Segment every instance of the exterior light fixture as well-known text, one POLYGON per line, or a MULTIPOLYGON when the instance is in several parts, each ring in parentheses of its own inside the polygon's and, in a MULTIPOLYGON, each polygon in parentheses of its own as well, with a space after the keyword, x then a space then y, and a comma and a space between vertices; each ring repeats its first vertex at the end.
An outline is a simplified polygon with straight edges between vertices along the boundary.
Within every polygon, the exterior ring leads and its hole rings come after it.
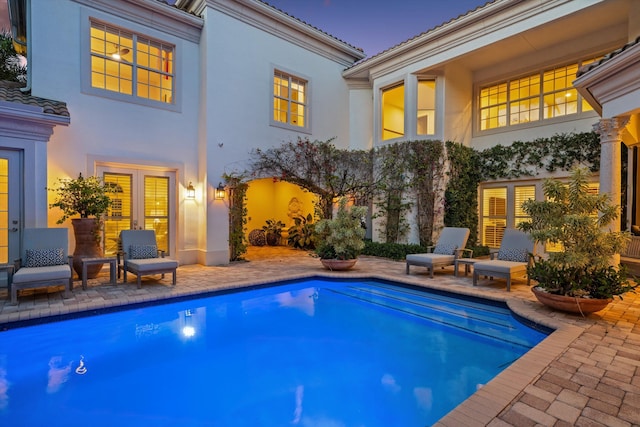
POLYGON ((191 181, 190 181, 186 189, 186 198, 191 199, 195 199, 195 188, 192 183, 191 181))
POLYGON ((218 186, 215 190, 215 199, 219 199, 221 200, 225 198, 226 193, 225 188, 222 184, 221 181, 218 186))

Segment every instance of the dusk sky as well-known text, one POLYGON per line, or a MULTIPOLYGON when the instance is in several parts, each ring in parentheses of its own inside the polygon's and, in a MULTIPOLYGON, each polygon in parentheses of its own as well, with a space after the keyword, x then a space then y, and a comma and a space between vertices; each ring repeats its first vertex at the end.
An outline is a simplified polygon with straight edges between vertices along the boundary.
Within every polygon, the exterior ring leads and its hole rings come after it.
MULTIPOLYGON (((367 56, 372 56, 489 2, 491 0, 396 0, 392 1, 386 0, 264 0, 269 4, 335 37, 364 50, 367 56)), ((7 0, 0 0, 0 28, 8 29, 7 0)))
POLYGON ((363 49, 368 56, 372 56, 419 34, 488 3, 491 0, 318 0, 264 0, 269 4, 327 33, 352 45, 363 49))

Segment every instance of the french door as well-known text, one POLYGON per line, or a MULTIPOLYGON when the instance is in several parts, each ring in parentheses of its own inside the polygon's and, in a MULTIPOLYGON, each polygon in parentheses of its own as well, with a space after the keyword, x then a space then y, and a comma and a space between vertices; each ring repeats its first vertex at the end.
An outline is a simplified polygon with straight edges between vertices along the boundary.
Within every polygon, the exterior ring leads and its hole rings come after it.
POLYGON ((118 241, 121 230, 132 229, 146 229, 155 231, 158 248, 165 251, 167 255, 171 255, 174 250, 175 234, 175 173, 171 171, 119 168, 103 166, 98 168, 98 174, 116 190, 111 195, 112 205, 105 219, 102 243, 105 255, 115 255, 118 250, 118 241))
MULTIPOLYGON (((6 264, 11 263, 16 259, 20 257, 20 244, 22 228, 23 228, 21 214, 22 199, 21 194, 21 155, 19 151, 7 150, 0 150, 0 264, 6 264)), ((0 287, 6 287, 7 281, 6 273, 0 273, 0 287)))

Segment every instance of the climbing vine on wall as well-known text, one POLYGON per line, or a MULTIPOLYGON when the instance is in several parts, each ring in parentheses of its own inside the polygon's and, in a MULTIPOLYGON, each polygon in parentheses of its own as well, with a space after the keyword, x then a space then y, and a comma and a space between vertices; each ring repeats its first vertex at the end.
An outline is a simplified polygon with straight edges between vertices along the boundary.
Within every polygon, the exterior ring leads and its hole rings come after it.
POLYGON ((246 231, 245 227, 247 223, 246 195, 248 188, 248 184, 243 176, 225 174, 223 177, 230 194, 229 201, 229 241, 230 261, 234 261, 241 260, 247 249, 247 244, 245 235, 246 231))
POLYGON ((571 133, 557 134, 549 138, 538 138, 529 142, 515 141, 509 146, 497 145, 479 152, 480 168, 482 172, 482 180, 496 180, 532 176, 536 176, 541 171, 553 172, 557 170, 569 171, 574 165, 581 165, 587 167, 593 172, 597 172, 599 168, 600 154, 600 141, 598 135, 594 132, 586 132, 582 133, 571 133))
POLYGON ((469 243, 473 245, 477 241, 478 229, 478 204, 477 189, 481 179, 480 160, 478 152, 469 147, 453 142, 447 142, 446 145, 449 163, 449 179, 445 194, 445 213, 444 220, 445 226, 458 227, 465 227, 470 229, 469 243))

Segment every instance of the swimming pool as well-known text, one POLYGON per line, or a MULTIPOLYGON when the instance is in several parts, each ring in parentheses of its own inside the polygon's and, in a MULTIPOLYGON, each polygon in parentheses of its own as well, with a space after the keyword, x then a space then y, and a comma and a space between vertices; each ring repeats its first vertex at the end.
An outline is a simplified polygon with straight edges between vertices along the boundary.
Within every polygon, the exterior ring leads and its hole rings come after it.
POLYGON ((488 304, 371 280, 357 282, 311 279, 281 285, 9 330, 0 334, 0 425, 103 425, 284 426, 420 426, 431 425, 547 336, 518 322, 501 304, 488 304))

